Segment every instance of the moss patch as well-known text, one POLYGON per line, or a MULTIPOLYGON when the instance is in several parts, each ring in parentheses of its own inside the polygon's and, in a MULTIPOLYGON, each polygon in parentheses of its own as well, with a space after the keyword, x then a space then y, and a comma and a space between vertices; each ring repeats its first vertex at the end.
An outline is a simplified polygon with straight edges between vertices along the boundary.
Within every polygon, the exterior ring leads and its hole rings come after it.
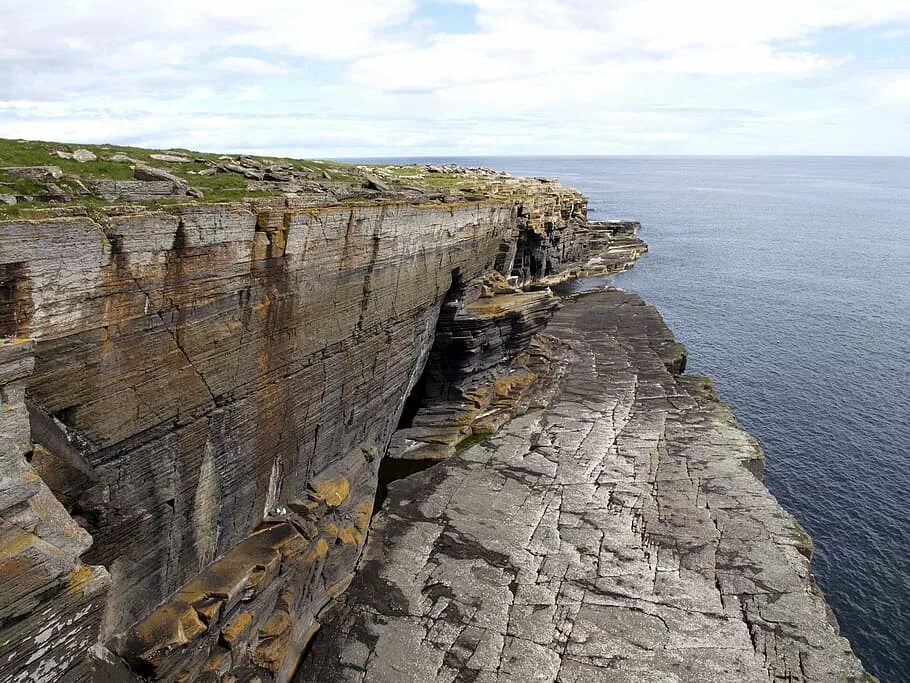
POLYGON ((493 434, 490 432, 477 432, 465 438, 456 445, 455 448, 456 452, 460 452, 465 450, 488 439, 493 434))

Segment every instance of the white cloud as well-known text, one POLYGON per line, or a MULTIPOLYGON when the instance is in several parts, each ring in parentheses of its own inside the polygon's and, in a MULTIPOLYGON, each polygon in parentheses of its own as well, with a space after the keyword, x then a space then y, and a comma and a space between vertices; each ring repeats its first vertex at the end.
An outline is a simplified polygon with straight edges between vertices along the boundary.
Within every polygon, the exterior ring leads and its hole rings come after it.
MULTIPOLYGON (((33 0, 0 0, 2 16, 16 18, 0 25, 0 135, 90 141, 112 140, 215 149, 281 149, 303 153, 611 152, 774 151, 772 131, 796 130, 811 135, 806 120, 838 121, 830 115, 861 100, 894 112, 908 105, 908 85, 848 49, 819 39, 832 32, 876 28, 883 36, 908 30, 910 5, 906 0, 769 0, 762 2, 706 0, 353 0, 175 1, 60 0, 51 9, 33 0), (448 1, 475 15, 476 31, 453 33, 427 16, 448 1), (748 139, 745 135, 758 130, 770 133, 748 139)), ((843 136, 817 139, 818 152, 843 136)))

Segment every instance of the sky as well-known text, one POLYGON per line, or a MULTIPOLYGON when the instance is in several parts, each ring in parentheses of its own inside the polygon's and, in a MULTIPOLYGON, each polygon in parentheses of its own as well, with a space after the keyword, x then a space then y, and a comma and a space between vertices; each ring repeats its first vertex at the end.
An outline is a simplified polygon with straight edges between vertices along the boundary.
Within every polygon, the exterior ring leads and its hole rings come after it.
POLYGON ((0 137, 316 157, 627 154, 805 154, 910 155, 910 0, 337 0, 0 0, 0 137))

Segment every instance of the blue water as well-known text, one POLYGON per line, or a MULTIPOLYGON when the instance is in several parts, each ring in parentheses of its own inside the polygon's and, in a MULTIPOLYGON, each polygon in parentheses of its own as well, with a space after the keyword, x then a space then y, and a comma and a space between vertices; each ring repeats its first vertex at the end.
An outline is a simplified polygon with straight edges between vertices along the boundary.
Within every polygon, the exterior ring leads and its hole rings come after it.
POLYGON ((888 683, 910 681, 910 356, 910 159, 902 158, 530 158, 454 159, 459 163, 482 164, 525 175, 556 177, 588 194, 592 217, 640 219, 651 250, 634 269, 616 278, 617 286, 636 291, 657 308, 690 352, 690 371, 711 375, 744 426, 760 440, 767 454, 766 482, 784 506, 806 526, 817 545, 812 568, 841 625, 868 669, 888 683))

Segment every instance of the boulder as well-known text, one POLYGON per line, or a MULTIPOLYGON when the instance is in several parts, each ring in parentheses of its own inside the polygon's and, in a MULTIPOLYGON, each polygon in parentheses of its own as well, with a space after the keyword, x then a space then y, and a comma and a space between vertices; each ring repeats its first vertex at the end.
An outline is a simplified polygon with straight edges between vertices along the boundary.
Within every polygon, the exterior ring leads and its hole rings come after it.
POLYGON ((365 176, 365 185, 371 189, 377 190, 383 192, 387 192, 392 191, 392 187, 380 179, 375 175, 368 172, 365 176))
POLYGON ((174 183, 175 189, 182 193, 186 193, 188 186, 187 181, 173 174, 166 170, 140 164, 137 164, 134 170, 134 177, 136 180, 151 181, 170 181, 174 183))
POLYGON ((98 160, 97 159, 97 155, 89 150, 85 149, 76 149, 72 154, 72 158, 80 163, 84 163, 98 160))
POLYGON ((10 167, 0 168, 0 173, 22 177, 38 181, 61 178, 64 174, 58 166, 48 165, 46 166, 32 166, 10 167))
POLYGON ((149 154, 150 158, 155 160, 174 163, 192 163, 191 159, 184 156, 162 153, 164 154, 149 154))
POLYGON ((123 163, 127 163, 139 164, 143 163, 126 155, 121 153, 117 153, 110 157, 109 160, 114 162, 123 163))

